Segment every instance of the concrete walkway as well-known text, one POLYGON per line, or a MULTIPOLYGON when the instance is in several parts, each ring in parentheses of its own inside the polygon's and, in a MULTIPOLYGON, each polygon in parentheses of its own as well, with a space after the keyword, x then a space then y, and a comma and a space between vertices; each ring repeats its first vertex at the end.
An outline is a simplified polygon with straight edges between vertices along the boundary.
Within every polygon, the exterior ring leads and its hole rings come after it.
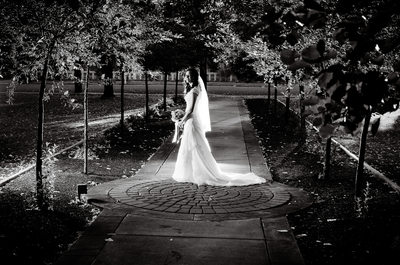
POLYGON ((251 171, 267 179, 266 184, 235 187, 199 186, 189 183, 177 183, 170 178, 174 168, 178 147, 169 139, 134 177, 101 184, 89 190, 88 201, 102 208, 102 213, 71 248, 59 260, 57 264, 114 264, 147 264, 151 265, 168 264, 194 265, 199 264, 231 265, 260 264, 304 264, 294 236, 286 218, 286 214, 311 205, 311 200, 305 192, 273 181, 269 170, 265 162, 247 112, 241 100, 218 98, 212 98, 210 102, 210 111, 213 131, 207 134, 214 155, 223 171, 244 173, 251 171))

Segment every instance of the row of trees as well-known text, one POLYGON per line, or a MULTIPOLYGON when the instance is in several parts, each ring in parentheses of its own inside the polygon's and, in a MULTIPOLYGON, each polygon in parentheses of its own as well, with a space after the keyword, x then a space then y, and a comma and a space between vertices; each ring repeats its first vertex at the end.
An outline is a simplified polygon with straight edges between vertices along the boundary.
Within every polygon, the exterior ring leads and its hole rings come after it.
POLYGON ((306 115, 317 128, 329 147, 332 135, 339 130, 353 134, 362 131, 359 154, 359 162, 356 178, 356 195, 360 196, 364 184, 363 169, 366 141, 368 130, 374 135, 378 130, 381 119, 386 119, 385 113, 392 112, 399 108, 400 92, 400 22, 400 2, 393 0, 329 0, 325 1, 313 0, 295 1, 291 0, 249 1, 244 2, 232 0, 220 2, 224 9, 232 15, 230 21, 219 28, 214 38, 209 40, 208 45, 219 50, 217 59, 226 63, 236 60, 239 54, 245 54, 245 59, 266 82, 270 83, 279 79, 287 84, 286 97, 288 106, 291 91, 294 86, 299 87, 300 111, 303 123, 306 115))
MULTIPOLYGON (((206 32, 209 23, 201 9, 205 5, 211 4, 211 1, 177 1, 139 0, 134 1, 122 0, 22 0, 12 1, 0 0, 0 22, 2 26, 0 30, 0 69, 2 76, 12 76, 12 87, 22 78, 40 80, 36 162, 37 198, 39 208, 47 208, 43 182, 45 178, 42 171, 44 102, 51 90, 46 81, 50 79, 61 80, 79 63, 87 72, 92 67, 101 69, 104 75, 104 98, 113 97, 113 70, 118 69, 122 77, 126 71, 144 71, 147 78, 151 71, 160 71, 166 74, 179 71, 189 66, 199 66, 203 77, 206 81, 207 50, 202 41, 202 32, 206 32)), ((85 130, 84 136, 87 140, 87 99, 88 81, 86 79, 84 104, 85 130)), ((121 86, 121 123, 123 123, 123 100, 124 82, 121 86)), ((148 100, 145 107, 148 111, 148 100)), ((87 145, 84 150, 87 156, 87 145)), ((164 103, 167 101, 164 93, 164 103)))
MULTIPOLYGON (((48 77, 61 78, 79 62, 86 70, 90 67, 101 68, 104 74, 104 97, 113 97, 113 70, 118 69, 122 75, 128 71, 145 71, 146 80, 150 71, 160 71, 166 74, 179 71, 189 66, 199 66, 201 75, 207 85, 207 66, 219 63, 240 66, 244 76, 254 71, 267 82, 288 82, 287 101, 294 85, 299 86, 303 109, 302 116, 309 115, 324 137, 328 139, 337 128, 345 128, 346 132, 355 133, 364 123, 365 139, 371 114, 377 112, 381 115, 398 108, 400 79, 399 36, 400 4, 395 0, 303 0, 254 0, 248 1, 230 0, 226 1, 218 0, 177 1, 165 0, 22 0, 12 1, 0 0, 1 7, 0 16, 0 71, 4 75, 40 77, 37 159, 37 175, 38 191, 42 190, 41 160, 43 140, 43 103, 48 77)), ((123 123, 123 81, 121 87, 121 123, 123 123)), ((373 120, 373 133, 378 129, 379 118, 373 120)), ((164 109, 166 104, 166 83, 164 89, 164 109)))
MULTIPOLYGON (((44 103, 55 86, 62 90, 62 86, 47 83, 49 79, 59 81, 68 76, 72 69, 86 71, 90 68, 101 69, 104 77, 104 89, 103 98, 110 98, 114 96, 113 71, 118 70, 122 77, 126 71, 144 71, 146 79, 146 91, 148 92, 147 80, 154 70, 166 74, 175 73, 190 66, 200 67, 200 74, 207 85, 207 66, 215 64, 216 54, 222 52, 216 48, 219 41, 216 37, 220 28, 226 28, 231 21, 222 1, 206 0, 193 1, 145 0, 22 0, 11 1, 0 0, 1 7, 0 14, 0 75, 13 78, 9 88, 13 89, 21 79, 40 80, 36 162, 36 171, 38 202, 39 206, 45 208, 45 202, 43 182, 44 178, 42 170, 44 103), (206 45, 214 41, 215 45, 206 45)), ((85 120, 84 139, 87 140, 88 96, 88 80, 83 80, 84 94, 84 116, 85 120)), ((124 82, 121 78, 121 126, 124 120, 124 82)), ((164 109, 166 109, 166 83, 164 89, 164 109)), ((85 158, 87 156, 87 141, 84 141, 85 158)), ((148 112, 148 96, 146 96, 146 115, 148 112)), ((83 170, 87 172, 86 162, 83 170)), ((63 95, 68 94, 61 91, 63 95)))

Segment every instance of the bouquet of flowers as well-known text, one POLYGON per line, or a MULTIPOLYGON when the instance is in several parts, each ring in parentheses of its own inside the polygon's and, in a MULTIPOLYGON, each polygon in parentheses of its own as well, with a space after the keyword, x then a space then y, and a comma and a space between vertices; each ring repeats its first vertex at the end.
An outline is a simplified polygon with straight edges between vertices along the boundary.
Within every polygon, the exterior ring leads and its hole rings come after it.
POLYGON ((177 109, 171 112, 171 120, 175 122, 175 131, 174 136, 172 142, 175 143, 179 143, 182 133, 182 131, 178 124, 182 118, 183 118, 185 113, 184 111, 180 109, 177 109))

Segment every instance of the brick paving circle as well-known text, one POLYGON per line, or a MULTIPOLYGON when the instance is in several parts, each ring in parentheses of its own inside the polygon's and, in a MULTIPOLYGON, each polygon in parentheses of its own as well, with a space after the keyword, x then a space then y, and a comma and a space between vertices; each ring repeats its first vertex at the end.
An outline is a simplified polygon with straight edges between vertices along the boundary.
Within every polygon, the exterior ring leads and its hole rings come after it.
POLYGON ((290 200, 290 195, 287 191, 270 189, 267 184, 244 186, 234 186, 230 187, 218 186, 198 185, 191 183, 178 183, 171 180, 166 180, 162 181, 150 181, 132 182, 126 185, 122 185, 114 188, 109 191, 109 195, 120 203, 153 212, 158 212, 184 214, 193 214, 210 215, 227 214, 259 212, 288 203, 290 200))

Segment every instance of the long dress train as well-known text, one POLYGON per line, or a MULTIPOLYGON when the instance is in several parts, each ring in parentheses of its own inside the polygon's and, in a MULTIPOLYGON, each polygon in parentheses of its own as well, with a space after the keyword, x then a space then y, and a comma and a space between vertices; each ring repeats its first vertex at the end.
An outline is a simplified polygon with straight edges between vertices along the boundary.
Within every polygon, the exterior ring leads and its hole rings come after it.
MULTIPOLYGON (((208 140, 206 139, 204 127, 201 123, 200 109, 195 107, 191 118, 186 121, 184 128, 174 172, 172 178, 179 182, 191 182, 199 185, 208 184, 206 185, 225 186, 239 186, 263 183, 267 180, 252 173, 243 174, 222 172, 219 167, 211 152, 208 140)), ((207 94, 199 87, 195 87, 185 95, 186 107, 186 112, 193 103, 193 93, 196 93, 198 96, 196 101, 201 101, 203 97, 207 97, 207 94)), ((200 103, 195 102, 195 106, 200 103)), ((208 100, 207 102, 207 109, 208 107, 208 100)))

